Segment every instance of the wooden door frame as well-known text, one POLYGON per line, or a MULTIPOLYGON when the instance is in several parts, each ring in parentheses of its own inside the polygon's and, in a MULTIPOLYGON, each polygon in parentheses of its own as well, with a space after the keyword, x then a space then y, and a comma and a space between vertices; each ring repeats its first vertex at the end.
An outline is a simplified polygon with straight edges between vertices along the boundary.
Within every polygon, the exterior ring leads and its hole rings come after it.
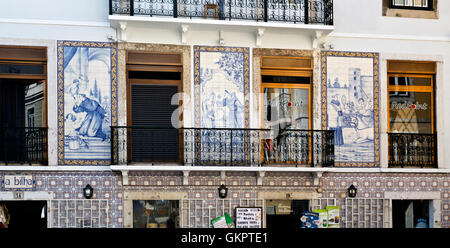
MULTIPOLYGON (((137 85, 170 86, 178 86, 178 93, 182 93, 183 91, 182 69, 177 66, 167 67, 148 66, 142 65, 144 66, 139 66, 139 71, 148 71, 171 72, 180 72, 180 80, 151 79, 129 79, 129 67, 127 66, 126 76, 127 80, 126 88, 127 94, 127 126, 132 126, 132 102, 131 89, 132 85, 137 85)), ((184 134, 181 128, 179 131, 179 157, 177 162, 182 163, 184 160, 184 150, 183 148, 184 134)), ((131 139, 127 136, 127 160, 130 161, 131 156, 132 152, 131 150, 132 146, 130 145, 131 139)), ((180 114, 179 120, 180 126, 183 126, 183 113, 180 114)), ((183 106, 182 98, 179 102, 179 106, 183 106)), ((137 68, 134 66, 129 66, 132 68, 137 68)))
MULTIPOLYGON (((264 123, 264 88, 275 88, 281 89, 279 88, 298 89, 308 89, 308 130, 312 129, 311 128, 312 122, 312 93, 312 89, 311 85, 312 77, 308 77, 310 78, 310 84, 284 83, 269 83, 261 82, 261 94, 260 98, 261 112, 261 126, 263 130, 265 126, 264 123)), ((264 142, 262 142, 261 146, 261 161, 264 161, 264 142)), ((309 160, 312 164, 312 151, 313 147, 310 146, 309 149, 310 150, 309 155, 309 160)), ((279 162, 275 162, 275 164, 291 164, 290 162, 284 163, 279 162)), ((309 144, 312 144, 311 139, 314 137, 310 137, 309 144)))
MULTIPOLYGON (((15 74, 0 73, 0 79, 32 80, 43 83, 43 127, 48 127, 48 95, 47 91, 48 87, 48 80, 47 51, 47 47, 29 46, 6 46, 0 45, 0 48, 5 48, 25 49, 29 48, 34 49, 40 49, 44 51, 46 57, 36 58, 32 58, 26 57, 26 55, 21 53, 22 56, 10 57, 6 57, 0 58, 0 63, 3 64, 28 65, 43 65, 43 74, 25 74, 21 73, 15 74)), ((43 155, 46 162, 48 165, 48 131, 46 136, 44 136, 44 144, 47 144, 43 155)))

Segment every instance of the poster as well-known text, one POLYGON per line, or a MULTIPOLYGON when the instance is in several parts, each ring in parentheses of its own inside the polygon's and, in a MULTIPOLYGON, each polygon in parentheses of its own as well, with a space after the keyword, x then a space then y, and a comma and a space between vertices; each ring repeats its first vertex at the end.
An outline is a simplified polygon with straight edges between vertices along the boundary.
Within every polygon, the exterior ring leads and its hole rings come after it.
POLYGON ((262 228, 262 208, 251 208, 239 207, 235 209, 236 213, 236 227, 239 228, 262 228))
POLYGON ((232 219, 227 212, 222 216, 220 216, 211 220, 211 224, 213 228, 233 228, 235 227, 234 223, 232 219))
POLYGON ((319 214, 314 212, 306 211, 304 211, 303 215, 300 220, 301 220, 301 228, 318 228, 319 222, 319 214))

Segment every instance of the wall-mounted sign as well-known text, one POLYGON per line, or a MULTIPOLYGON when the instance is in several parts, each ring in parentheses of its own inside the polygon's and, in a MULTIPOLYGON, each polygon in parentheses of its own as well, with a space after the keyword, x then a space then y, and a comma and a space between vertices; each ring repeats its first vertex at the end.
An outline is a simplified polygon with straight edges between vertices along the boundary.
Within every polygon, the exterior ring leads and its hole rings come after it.
POLYGON ((262 228, 262 208, 258 207, 238 207, 234 210, 236 210, 236 227, 239 228, 262 228))
POLYGON ((35 181, 33 175, 28 175, 19 174, 15 175, 4 175, 2 182, 2 189, 7 190, 33 190, 35 186, 35 181))

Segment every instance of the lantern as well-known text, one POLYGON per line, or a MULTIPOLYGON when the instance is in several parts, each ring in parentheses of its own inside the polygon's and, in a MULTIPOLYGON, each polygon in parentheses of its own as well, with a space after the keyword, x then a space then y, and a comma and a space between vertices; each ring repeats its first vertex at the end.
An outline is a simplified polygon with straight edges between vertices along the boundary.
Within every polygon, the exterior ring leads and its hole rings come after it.
POLYGON ((348 192, 348 196, 352 198, 354 198, 356 195, 357 191, 356 187, 352 184, 347 190, 348 192))
POLYGON ((85 198, 88 199, 92 198, 93 194, 93 189, 88 183, 85 187, 84 189, 83 187, 83 193, 85 198))
POLYGON ((226 198, 228 190, 228 189, 223 183, 218 189, 219 197, 222 198, 226 198))

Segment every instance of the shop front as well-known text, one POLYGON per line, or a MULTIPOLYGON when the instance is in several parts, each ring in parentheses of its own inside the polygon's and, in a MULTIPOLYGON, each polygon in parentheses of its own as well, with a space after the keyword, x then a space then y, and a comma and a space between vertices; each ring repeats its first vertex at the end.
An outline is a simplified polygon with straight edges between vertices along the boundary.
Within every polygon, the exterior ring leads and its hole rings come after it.
POLYGON ((15 229, 34 228, 47 228, 47 201, 37 201, 0 201, 0 228, 11 228, 15 229))

